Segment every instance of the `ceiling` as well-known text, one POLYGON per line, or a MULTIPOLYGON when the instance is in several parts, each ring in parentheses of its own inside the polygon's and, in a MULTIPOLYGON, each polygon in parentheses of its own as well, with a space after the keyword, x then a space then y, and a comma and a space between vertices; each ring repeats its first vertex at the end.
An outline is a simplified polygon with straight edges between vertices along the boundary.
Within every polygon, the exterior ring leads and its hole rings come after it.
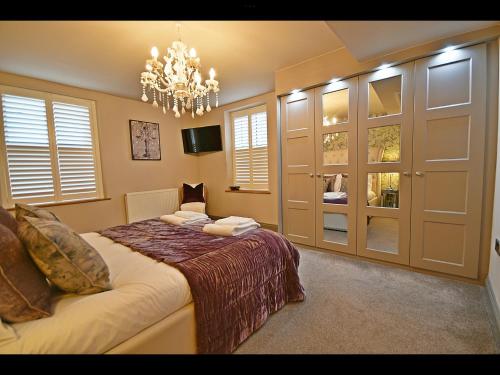
POLYGON ((499 21, 326 21, 328 25, 354 57, 360 62, 435 40, 471 31, 488 27, 500 23, 499 21))
MULTIPOLYGON (((157 46, 160 51, 165 51, 177 37, 176 22, 172 21, 0 21, 0 70, 138 99, 142 94, 140 76, 152 46, 157 46)), ((323 21, 186 21, 181 23, 181 38, 190 47, 194 47, 201 60, 202 72, 207 78, 210 67, 215 68, 220 85, 220 103, 224 104, 268 92, 274 91, 274 71, 281 68, 327 52, 342 46, 339 40, 323 21)))
MULTIPOLYGON (((490 26, 499 21, 183 21, 181 31, 182 40, 190 47, 195 47, 202 64, 202 73, 207 77, 210 66, 215 68, 220 85, 220 105, 268 92, 274 90, 274 71, 340 48, 346 48, 359 61, 364 60, 440 38, 490 26)), ((176 21, 0 21, 0 71, 18 74, 137 99, 141 96, 140 74, 144 69, 145 60, 150 57, 150 48, 155 45, 163 52, 177 38, 176 21)))

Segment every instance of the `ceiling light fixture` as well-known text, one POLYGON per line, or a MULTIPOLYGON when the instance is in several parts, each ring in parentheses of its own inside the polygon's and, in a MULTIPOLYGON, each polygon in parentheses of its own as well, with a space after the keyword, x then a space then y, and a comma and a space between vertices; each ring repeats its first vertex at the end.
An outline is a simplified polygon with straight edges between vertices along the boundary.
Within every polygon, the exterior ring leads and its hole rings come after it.
POLYGON ((151 49, 152 59, 146 59, 146 71, 141 73, 141 83, 143 87, 143 94, 141 99, 146 103, 149 99, 145 90, 152 91, 153 97, 152 107, 159 108, 158 100, 162 103, 163 113, 170 109, 170 105, 177 119, 188 110, 191 110, 193 119, 195 113, 200 116, 204 114, 204 111, 210 112, 210 91, 215 92, 215 106, 218 107, 218 94, 219 90, 218 81, 214 79, 215 71, 212 67, 209 72, 209 79, 205 80, 205 84, 202 83, 202 76, 200 72, 201 64, 194 48, 189 49, 180 39, 180 24, 177 25, 178 40, 173 42, 171 47, 167 48, 167 55, 163 56, 164 64, 158 60, 159 54, 157 47, 151 49))
POLYGON ((383 64, 381 65, 376 69, 381 70, 386 69, 390 67, 392 65, 388 64, 383 64))
POLYGON ((291 91, 291 94, 296 94, 300 92, 300 90, 299 89, 295 89, 291 91))
POLYGON ((448 46, 442 49, 443 54, 444 53, 452 51, 456 49, 458 47, 454 46, 448 46))

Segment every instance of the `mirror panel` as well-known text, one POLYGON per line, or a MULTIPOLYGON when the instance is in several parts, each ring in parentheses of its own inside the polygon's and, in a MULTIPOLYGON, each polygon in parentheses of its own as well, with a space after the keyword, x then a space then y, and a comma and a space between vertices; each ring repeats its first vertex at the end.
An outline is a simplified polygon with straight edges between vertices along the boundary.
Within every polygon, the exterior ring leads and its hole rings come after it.
POLYGON ((401 113, 401 75, 399 75, 383 79, 369 82, 369 118, 372 118, 397 114, 401 113))
POLYGON ((336 91, 330 92, 322 95, 323 121, 323 126, 327 126, 345 123, 349 122, 349 89, 343 89, 336 91))
POLYGON ((367 248, 370 249, 389 253, 398 254, 399 250, 399 220, 394 218, 371 216, 373 217, 367 216, 367 248))
POLYGON ((329 213, 323 212, 323 240, 325 241, 347 245, 348 241, 348 221, 347 214, 337 213, 329 213))
POLYGON ((335 133, 329 133, 323 134, 323 165, 348 165, 348 132, 337 132, 335 133))
POLYGON ((400 175, 398 172, 384 173, 381 172, 377 173, 368 173, 367 180, 367 206, 394 208, 399 208, 399 185, 400 175))
POLYGON ((330 204, 348 204, 348 174, 344 173, 345 174, 327 174, 323 175, 323 203, 330 204))
POLYGON ((385 126, 370 128, 368 130, 368 163, 395 162, 400 162, 400 125, 391 125, 389 126, 385 126))

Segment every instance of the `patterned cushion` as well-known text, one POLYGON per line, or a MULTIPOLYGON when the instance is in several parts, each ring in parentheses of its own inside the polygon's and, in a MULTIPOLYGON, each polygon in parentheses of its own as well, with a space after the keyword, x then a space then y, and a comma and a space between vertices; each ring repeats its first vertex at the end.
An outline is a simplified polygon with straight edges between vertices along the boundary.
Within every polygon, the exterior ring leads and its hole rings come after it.
POLYGON ((23 246, 21 242, 11 230, 0 224, 0 316, 4 321, 13 322, 22 322, 51 316, 50 307, 51 289, 44 276, 37 268, 23 246))
POLYGON ((50 220, 61 221, 56 215, 49 211, 42 208, 37 207, 25 204, 16 203, 15 206, 16 214, 16 218, 18 222, 23 220, 24 217, 32 217, 50 220))
POLYGON ((8 228, 15 234, 17 233, 17 223, 15 219, 7 210, 2 207, 0 207, 0 223, 8 228))
POLYGON ((26 217, 24 221, 19 224, 18 234, 38 267, 50 281, 62 290, 70 293, 85 294, 97 293, 111 289, 109 279, 109 270, 99 253, 80 236, 64 224, 57 221, 26 217))
POLYGON ((341 192, 347 192, 348 183, 348 179, 347 179, 346 175, 343 175, 342 177, 340 189, 341 192))

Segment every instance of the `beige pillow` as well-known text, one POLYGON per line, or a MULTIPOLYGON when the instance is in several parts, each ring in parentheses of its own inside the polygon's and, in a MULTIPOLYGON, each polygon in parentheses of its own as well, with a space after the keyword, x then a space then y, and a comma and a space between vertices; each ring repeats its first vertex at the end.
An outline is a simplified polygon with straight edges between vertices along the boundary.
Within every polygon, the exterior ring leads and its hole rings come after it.
POLYGON ((52 283, 65 292, 80 294, 89 294, 101 292, 111 289, 109 278, 109 269, 100 254, 79 235, 61 222, 30 217, 26 216, 23 222, 19 223, 18 234, 38 267, 52 283))
POLYGON ((45 219, 49 220, 53 220, 60 221, 60 220, 56 215, 49 211, 45 209, 25 204, 17 203, 15 204, 16 218, 17 221, 22 221, 25 216, 45 219))
POLYGON ((51 315, 50 307, 51 291, 50 287, 46 280, 45 276, 37 268, 23 246, 21 242, 13 232, 3 225, 0 225, 0 316, 4 321, 13 322, 22 322, 47 317, 51 315))
POLYGON ((4 324, 0 318, 0 346, 5 345, 9 343, 18 339, 17 333, 16 332, 13 327, 5 323, 4 324))

